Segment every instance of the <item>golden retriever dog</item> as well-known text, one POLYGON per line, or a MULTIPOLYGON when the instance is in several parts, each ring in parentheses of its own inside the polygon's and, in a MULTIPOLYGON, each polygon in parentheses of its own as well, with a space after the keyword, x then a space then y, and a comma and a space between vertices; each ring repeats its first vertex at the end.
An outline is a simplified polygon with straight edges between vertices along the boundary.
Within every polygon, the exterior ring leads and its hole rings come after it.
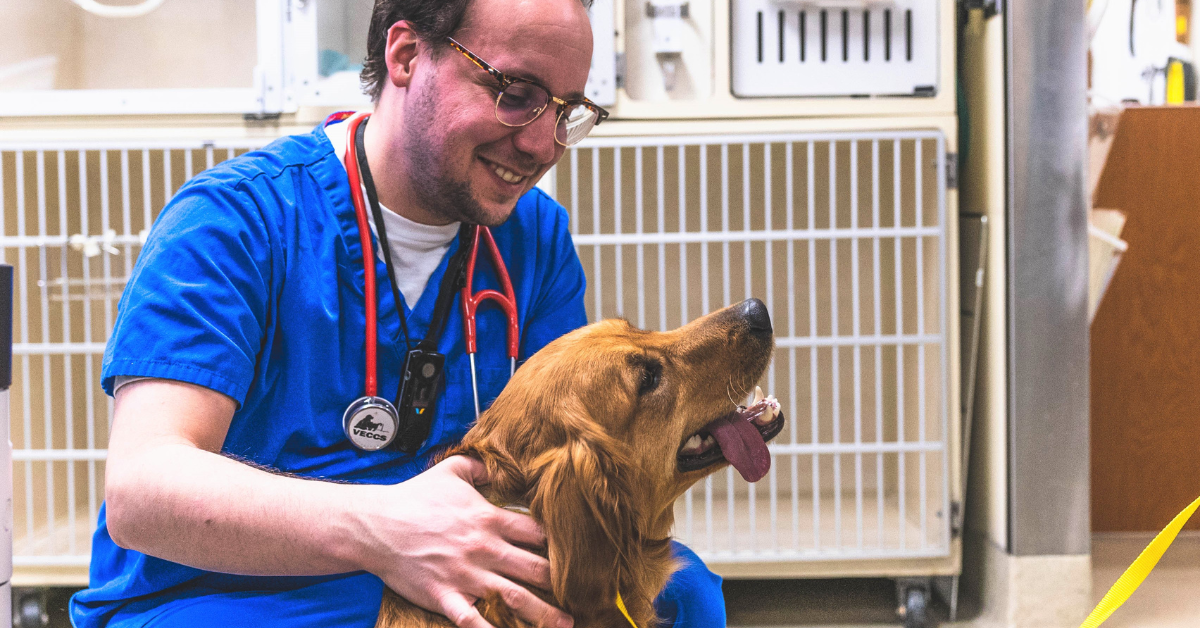
MULTIPOLYGON (((553 591, 530 590, 574 617, 576 628, 616 628, 630 624, 615 604, 619 593, 639 628, 652 628, 657 624, 653 603, 676 568, 668 547, 675 500, 697 481, 730 463, 751 483, 766 475, 771 462, 766 443, 782 430, 784 419, 773 399, 759 401, 746 408, 737 404, 751 392, 771 360, 774 345, 770 317, 762 303, 754 298, 708 315, 674 331, 662 333, 639 330, 622 320, 604 320, 560 337, 530 358, 451 454, 477 457, 488 469, 491 484, 480 489, 493 504, 525 506, 545 530, 553 591)), ((454 626, 448 619, 415 606, 386 590, 377 628, 418 628, 454 626)), ((485 619, 499 628, 527 628, 495 594, 476 603, 485 619)))

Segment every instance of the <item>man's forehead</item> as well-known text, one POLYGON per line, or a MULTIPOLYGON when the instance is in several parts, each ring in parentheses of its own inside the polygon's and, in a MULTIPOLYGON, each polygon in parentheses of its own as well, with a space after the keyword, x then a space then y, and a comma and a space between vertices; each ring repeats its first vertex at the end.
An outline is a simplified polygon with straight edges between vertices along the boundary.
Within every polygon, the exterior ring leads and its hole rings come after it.
POLYGON ((550 87, 551 80, 563 81, 563 70, 569 71, 572 60, 581 67, 584 81, 590 63, 592 46, 590 24, 585 10, 579 0, 474 0, 455 38, 496 68, 509 74, 538 81, 550 87))
POLYGON ((587 10, 580 0, 472 0, 466 10, 462 26, 468 26, 475 18, 479 18, 483 27, 498 28, 507 24, 516 25, 558 24, 565 25, 578 21, 581 16, 586 23, 587 10))
POLYGON ((523 39, 536 38, 569 41, 583 39, 590 41, 590 23, 587 11, 579 0, 473 0, 469 6, 460 25, 460 32, 478 31, 480 37, 493 36, 503 39, 523 39))

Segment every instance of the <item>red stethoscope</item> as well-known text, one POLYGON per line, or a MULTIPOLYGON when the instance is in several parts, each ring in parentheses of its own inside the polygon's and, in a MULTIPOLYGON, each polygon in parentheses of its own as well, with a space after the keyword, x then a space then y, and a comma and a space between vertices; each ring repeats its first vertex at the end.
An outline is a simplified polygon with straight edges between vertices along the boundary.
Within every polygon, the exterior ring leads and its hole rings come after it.
POLYGON ((507 319, 507 351, 510 362, 510 377, 515 373, 519 344, 519 329, 515 297, 509 274, 489 229, 485 226, 474 226, 470 254, 467 261, 465 285, 462 291, 462 306, 466 353, 470 362, 476 419, 481 414, 476 376, 475 355, 477 351, 476 328, 476 310, 483 301, 492 300, 504 311, 507 319), (482 238, 486 243, 503 293, 489 289, 473 293, 472 288, 478 249, 482 238))
MULTIPOLYGON (((398 406, 378 395, 377 356, 377 286, 374 258, 363 188, 365 179, 374 209, 378 207, 369 168, 360 172, 359 144, 362 140, 359 128, 369 117, 369 112, 350 116, 347 132, 348 139, 345 160, 363 255, 364 276, 366 380, 365 395, 352 403, 343 416, 343 426, 347 436, 355 446, 368 451, 377 450, 387 446, 414 421, 421 423, 426 436, 432 419, 431 405, 440 381, 444 357, 436 352, 436 338, 447 314, 441 293, 430 328, 430 337, 422 341, 417 349, 410 349, 403 372, 398 406), (406 395, 406 389, 418 391, 406 395)), ((470 362, 476 419, 481 415, 475 357, 477 350, 476 311, 484 301, 490 300, 500 307, 507 319, 507 351, 510 362, 510 376, 515 373, 519 344, 518 316, 514 291, 508 271, 490 230, 485 226, 469 225, 460 234, 460 247, 469 246, 464 268, 456 272, 463 262, 452 258, 443 281, 461 282, 462 310, 466 352, 470 362), (481 238, 488 248, 501 291, 489 289, 473 292, 473 280, 481 238)), ((381 216, 376 210, 377 224, 382 240, 386 238, 381 216)), ((385 239, 384 256, 390 273, 390 253, 385 239)), ((408 340, 405 324, 406 345, 408 340)))

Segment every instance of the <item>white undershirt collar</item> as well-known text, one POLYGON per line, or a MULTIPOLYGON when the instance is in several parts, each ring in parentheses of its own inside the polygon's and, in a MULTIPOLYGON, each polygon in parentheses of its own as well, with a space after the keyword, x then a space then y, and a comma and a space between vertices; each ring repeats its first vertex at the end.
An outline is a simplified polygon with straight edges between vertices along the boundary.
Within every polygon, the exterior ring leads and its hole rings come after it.
MULTIPOLYGON (((428 225, 412 221, 380 204, 387 232, 397 286, 409 308, 414 309, 430 278, 442 260, 459 230, 460 223, 456 222, 446 225, 428 225)), ((344 167, 344 159, 347 148, 347 120, 327 125, 324 130, 333 146, 335 154, 344 167)), ((378 242, 374 221, 368 220, 369 225, 378 242)), ((376 255, 383 260, 382 248, 377 246, 376 255)))

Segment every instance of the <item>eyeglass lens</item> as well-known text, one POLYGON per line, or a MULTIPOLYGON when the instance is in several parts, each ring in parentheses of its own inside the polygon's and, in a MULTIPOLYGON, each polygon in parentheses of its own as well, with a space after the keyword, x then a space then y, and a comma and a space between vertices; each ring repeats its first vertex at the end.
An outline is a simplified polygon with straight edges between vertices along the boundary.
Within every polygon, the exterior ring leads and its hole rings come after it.
MULTIPOLYGON (((496 103, 496 117, 502 123, 509 126, 521 126, 531 123, 552 103, 550 95, 546 90, 535 84, 519 81, 507 86, 499 96, 496 103)), ((563 145, 570 146, 582 140, 594 126, 598 116, 594 110, 582 104, 569 105, 558 119, 554 138, 563 145)))

